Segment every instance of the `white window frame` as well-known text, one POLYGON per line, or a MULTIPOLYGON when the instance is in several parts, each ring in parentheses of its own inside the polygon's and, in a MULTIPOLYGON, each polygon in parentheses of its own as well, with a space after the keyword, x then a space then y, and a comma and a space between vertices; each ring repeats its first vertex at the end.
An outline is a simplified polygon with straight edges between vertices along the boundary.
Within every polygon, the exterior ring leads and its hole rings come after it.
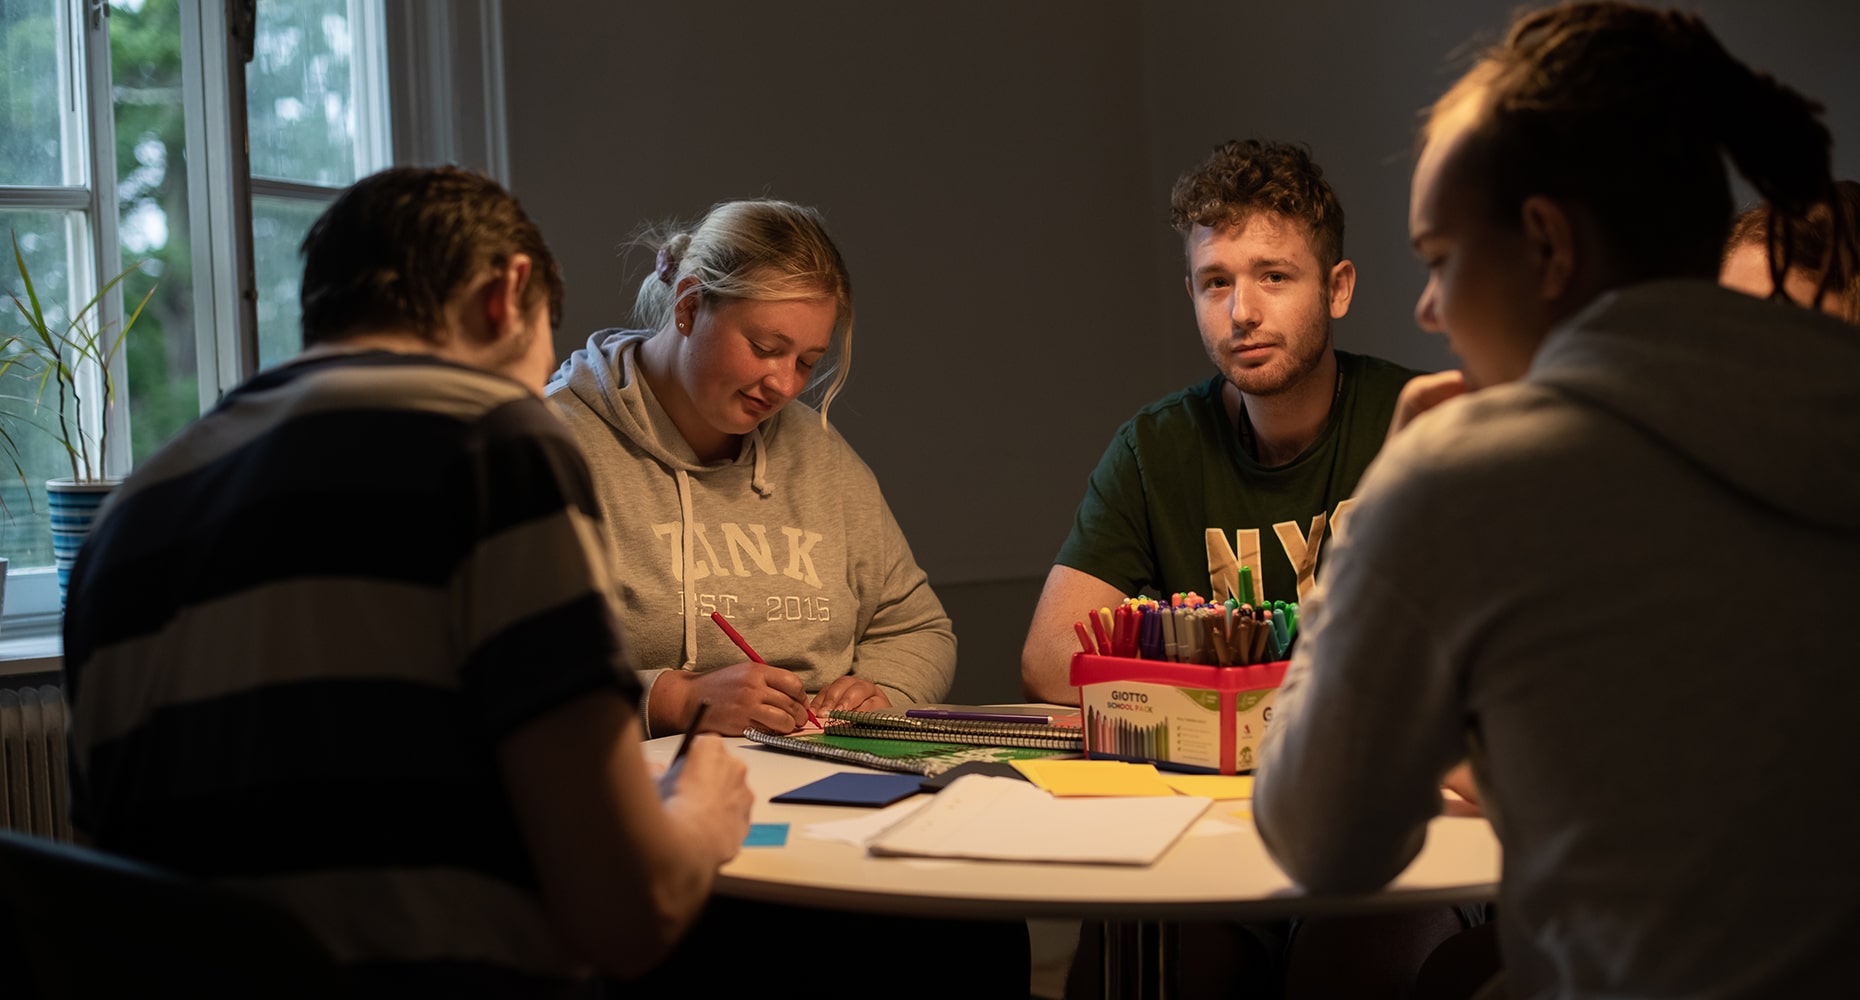
POLYGON ((251 247, 249 172, 246 151, 244 62, 250 58, 256 0, 181 0, 185 141, 189 159, 188 190, 191 227, 198 381, 201 411, 205 412, 227 391, 243 381, 257 347, 256 296, 251 247))
MULTIPOLYGON (((202 413, 258 369, 258 345, 251 228, 253 194, 328 203, 339 190, 251 176, 246 151, 245 64, 251 53, 256 0, 181 0, 183 78, 198 370, 202 413)), ((358 165, 462 163, 508 183, 504 106, 501 0, 349 0, 357 29, 359 64, 377 127, 357 139, 358 165)), ((68 174, 62 187, 10 187, 0 182, 0 207, 85 211, 89 238, 71 241, 73 255, 86 257, 89 265, 71 267, 75 300, 88 301, 100 276, 120 270, 114 141, 96 141, 113 127, 107 0, 75 0, 60 20, 63 96, 86 109, 84 117, 66 116, 66 143, 81 144, 91 172, 88 186, 68 174)), ((0 629, 0 662, 23 640, 38 649, 61 625, 55 570, 45 567, 9 570, 0 629)), ((121 400, 112 412, 106 471, 126 475, 131 464, 128 407, 121 400)), ((121 295, 114 288, 98 306, 105 327, 120 326, 125 314, 121 295)), ((126 357, 119 352, 111 374, 126 393, 126 357)))

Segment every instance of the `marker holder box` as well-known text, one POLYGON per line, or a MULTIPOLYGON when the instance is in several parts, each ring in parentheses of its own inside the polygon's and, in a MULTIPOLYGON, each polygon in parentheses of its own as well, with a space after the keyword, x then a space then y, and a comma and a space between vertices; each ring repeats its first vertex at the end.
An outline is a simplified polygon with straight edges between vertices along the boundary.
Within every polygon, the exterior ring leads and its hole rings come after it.
POLYGON ((1227 774, 1252 771, 1288 660, 1233 668, 1078 653, 1071 659, 1070 682, 1079 688, 1086 757, 1148 762, 1173 770, 1227 774))

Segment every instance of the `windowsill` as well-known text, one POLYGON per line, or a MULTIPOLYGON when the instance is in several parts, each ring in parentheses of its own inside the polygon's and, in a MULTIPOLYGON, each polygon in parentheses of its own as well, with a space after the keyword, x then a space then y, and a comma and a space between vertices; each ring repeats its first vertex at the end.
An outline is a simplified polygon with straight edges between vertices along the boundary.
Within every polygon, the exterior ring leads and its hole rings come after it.
POLYGON ((51 566, 22 569, 15 567, 6 575, 6 617, 0 627, 0 676, 59 672, 62 668, 62 614, 56 574, 51 566))
POLYGON ((62 668, 62 639, 55 631, 40 634, 17 637, 0 637, 0 676, 59 672, 62 668))

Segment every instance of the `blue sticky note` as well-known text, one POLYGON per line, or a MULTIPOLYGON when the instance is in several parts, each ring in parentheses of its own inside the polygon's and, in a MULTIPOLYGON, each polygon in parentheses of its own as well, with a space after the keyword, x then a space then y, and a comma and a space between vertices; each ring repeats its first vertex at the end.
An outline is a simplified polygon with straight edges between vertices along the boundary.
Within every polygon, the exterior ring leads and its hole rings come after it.
POLYGON ((852 772, 840 772, 773 797, 770 801, 776 803, 818 804, 883 807, 921 791, 923 776, 912 774, 879 774, 852 772))
POLYGON ((743 843, 743 847, 781 847, 785 845, 790 825, 786 823, 753 823, 743 843))

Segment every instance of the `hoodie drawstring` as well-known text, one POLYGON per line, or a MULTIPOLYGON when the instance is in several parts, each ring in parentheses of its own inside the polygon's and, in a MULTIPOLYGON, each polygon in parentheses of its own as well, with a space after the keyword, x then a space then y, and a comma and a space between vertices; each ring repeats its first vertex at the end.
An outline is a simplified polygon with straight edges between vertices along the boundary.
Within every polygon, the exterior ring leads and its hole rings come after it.
POLYGON ((751 486, 756 493, 765 499, 772 496, 773 490, 767 483, 765 478, 767 449, 762 432, 762 427, 758 423, 751 432, 752 447, 754 452, 751 486))
MULTIPOLYGON (((694 670, 696 666, 698 607, 691 581, 695 570, 695 533, 689 474, 682 468, 673 468, 680 502, 680 513, 682 522, 681 547, 685 629, 683 670, 694 670)), ((773 488, 766 481, 766 447, 759 424, 750 434, 754 454, 751 487, 760 497, 767 498, 773 494, 773 488)))
POLYGON ((689 477, 684 469, 673 469, 679 497, 682 523, 681 544, 683 595, 685 631, 684 640, 684 661, 680 669, 695 670, 697 647, 696 629, 697 605, 693 584, 695 568, 694 537, 695 531, 689 477))

